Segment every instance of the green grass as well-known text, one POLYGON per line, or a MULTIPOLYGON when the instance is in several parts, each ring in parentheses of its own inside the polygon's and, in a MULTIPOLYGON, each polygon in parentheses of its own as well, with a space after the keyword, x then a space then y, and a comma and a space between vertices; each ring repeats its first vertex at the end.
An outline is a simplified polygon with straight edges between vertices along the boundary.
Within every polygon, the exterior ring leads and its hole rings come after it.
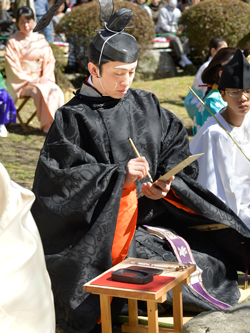
MULTIPOLYGON (((40 151, 44 143, 45 137, 39 130, 40 125, 38 119, 34 118, 30 126, 37 130, 26 135, 23 134, 20 126, 12 126, 8 127, 9 134, 7 138, 0 138, 0 162, 4 165, 13 181, 26 188, 31 189, 33 182, 35 170, 40 151)), ((194 77, 192 76, 180 76, 182 77, 177 77, 145 82, 134 82, 132 85, 133 88, 139 88, 144 90, 153 92, 157 96, 161 103, 161 105, 174 113, 182 120, 189 134, 191 133, 192 122, 187 113, 183 103, 185 97, 188 92, 188 86, 192 84, 194 77)), ((22 116, 27 119, 34 109, 34 104, 30 99, 22 111, 22 116)))
POLYGON ((182 121, 188 132, 191 136, 192 128, 192 121, 189 117, 187 112, 184 106, 184 99, 189 91, 188 86, 192 85, 195 76, 178 76, 176 77, 159 80, 143 82, 134 82, 132 85, 133 88, 137 88, 153 92, 158 98, 162 106, 177 115, 180 120, 182 121))

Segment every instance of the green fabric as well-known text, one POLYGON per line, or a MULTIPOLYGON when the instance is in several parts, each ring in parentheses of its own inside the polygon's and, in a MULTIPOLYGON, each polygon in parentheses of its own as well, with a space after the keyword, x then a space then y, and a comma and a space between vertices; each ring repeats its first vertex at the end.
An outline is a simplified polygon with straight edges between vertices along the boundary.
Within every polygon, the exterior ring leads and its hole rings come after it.
POLYGON ((0 89, 5 89, 6 91, 6 87, 4 81, 3 76, 0 71, 0 89))
MULTIPOLYGON (((203 101, 207 108, 214 114, 218 113, 221 109, 227 106, 227 103, 223 100, 219 91, 217 90, 211 89, 208 94, 204 97, 203 101)), ((204 105, 200 105, 196 112, 194 117, 193 128, 193 134, 195 135, 198 131, 211 115, 204 105)))

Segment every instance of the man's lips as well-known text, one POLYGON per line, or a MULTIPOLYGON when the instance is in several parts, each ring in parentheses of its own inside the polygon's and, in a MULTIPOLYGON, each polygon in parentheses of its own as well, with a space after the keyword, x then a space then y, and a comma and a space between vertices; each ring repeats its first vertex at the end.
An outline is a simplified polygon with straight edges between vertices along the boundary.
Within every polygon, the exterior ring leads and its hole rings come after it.
POLYGON ((248 109, 249 107, 249 105, 247 105, 243 104, 238 107, 241 109, 248 109))
POLYGON ((128 88, 120 90, 118 90, 118 92, 123 94, 127 92, 128 88))

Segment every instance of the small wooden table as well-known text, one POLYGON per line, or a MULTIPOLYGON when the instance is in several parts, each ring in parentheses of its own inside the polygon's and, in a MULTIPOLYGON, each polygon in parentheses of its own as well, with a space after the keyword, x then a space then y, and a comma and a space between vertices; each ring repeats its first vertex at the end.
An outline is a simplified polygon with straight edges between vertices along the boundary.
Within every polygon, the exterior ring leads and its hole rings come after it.
MULTIPOLYGON (((183 323, 182 285, 189 283, 189 277, 196 269, 196 265, 191 265, 182 271, 182 270, 169 272, 167 269, 160 267, 151 267, 162 269, 163 271, 160 276, 173 277, 175 278, 169 283, 160 287, 157 291, 151 291, 147 290, 147 284, 145 284, 145 290, 140 290, 125 288, 115 287, 109 284, 108 286, 98 284, 98 279, 109 272, 135 265, 130 262, 150 263, 154 265, 164 265, 174 267, 179 267, 178 263, 134 258, 127 258, 127 259, 90 281, 83 286, 84 291, 85 291, 100 295, 101 316, 102 332, 105 333, 111 333, 112 331, 110 296, 124 298, 128 299, 129 317, 129 323, 122 324, 122 332, 153 333, 165 332, 180 333, 183 323), (159 328, 158 321, 158 307, 157 303, 163 303, 167 298, 167 291, 172 290, 173 296, 173 311, 174 329, 159 328), (138 309, 137 300, 142 300, 147 302, 148 320, 148 325, 144 325, 138 324, 138 309)), ((137 265, 141 267, 142 265, 137 265)))

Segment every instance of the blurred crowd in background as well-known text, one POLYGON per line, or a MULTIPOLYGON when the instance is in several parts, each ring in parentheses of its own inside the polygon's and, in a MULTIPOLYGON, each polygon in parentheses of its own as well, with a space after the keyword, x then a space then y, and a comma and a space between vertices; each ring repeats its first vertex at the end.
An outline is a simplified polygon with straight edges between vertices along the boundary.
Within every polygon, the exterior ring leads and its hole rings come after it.
MULTIPOLYGON (((160 33, 176 33, 178 36, 181 32, 181 27, 178 27, 178 20, 184 10, 194 4, 198 3, 201 0, 180 0, 179 2, 176 0, 132 0, 145 9, 152 18, 155 24, 156 32, 160 33)), ((17 30, 16 21, 16 12, 18 8, 25 5, 29 6, 34 10, 37 23, 41 18, 57 0, 2 0, 0 3, 0 9, 1 13, 0 20, 0 38, 1 45, 6 45, 7 38, 10 36, 17 30)), ((68 36, 56 35, 54 28, 61 18, 75 7, 91 1, 98 1, 96 0, 66 0, 58 9, 49 26, 42 31, 48 42, 66 42, 68 36)))

